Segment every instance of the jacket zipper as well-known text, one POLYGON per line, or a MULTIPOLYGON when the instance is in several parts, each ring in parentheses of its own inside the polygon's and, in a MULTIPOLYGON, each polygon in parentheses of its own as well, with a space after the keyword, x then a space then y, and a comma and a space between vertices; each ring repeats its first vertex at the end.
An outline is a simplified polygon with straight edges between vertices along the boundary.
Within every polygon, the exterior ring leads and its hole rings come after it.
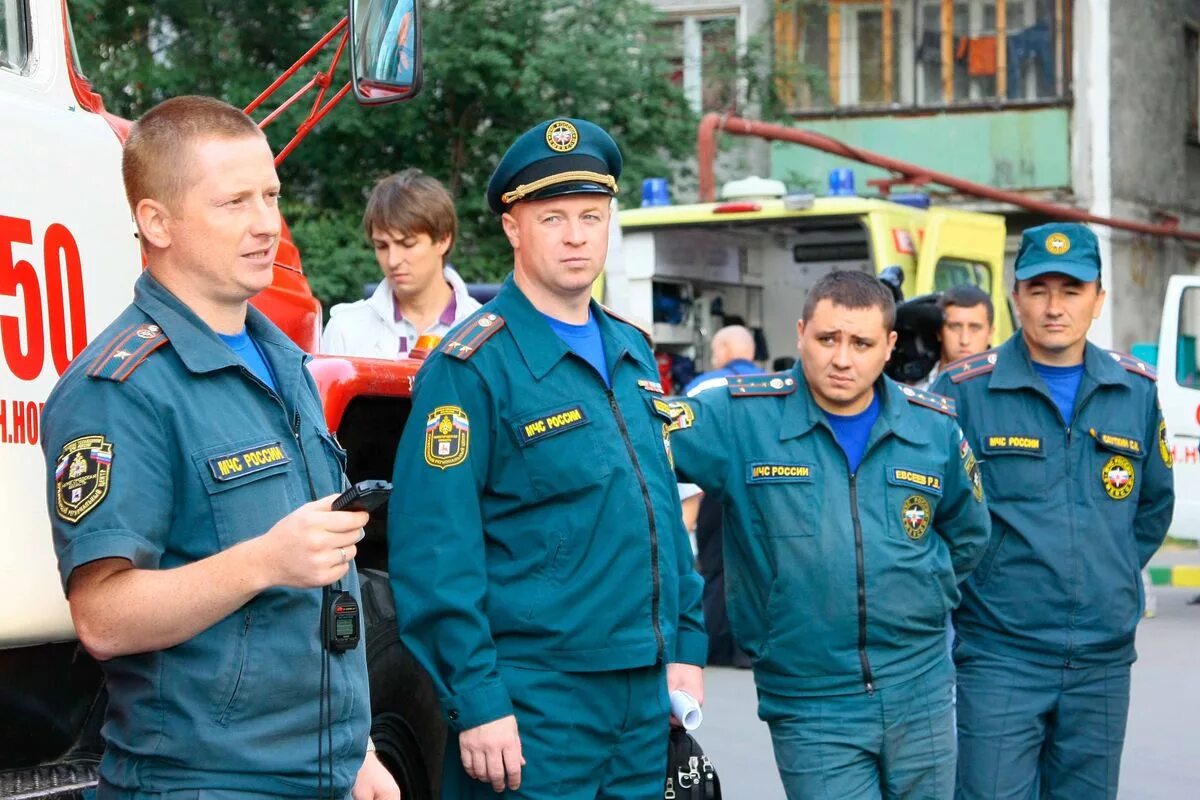
POLYGON ((659 572, 659 557, 656 524, 648 488, 645 478, 631 441, 626 424, 611 388, 607 388, 606 392, 611 410, 616 421, 638 480, 648 519, 650 540, 650 560, 652 575, 652 619, 657 649, 656 664, 663 663, 665 646, 660 621, 660 598, 661 590, 659 572))
POLYGON ((867 653, 867 615, 863 540, 861 523, 858 511, 856 475, 852 472, 849 477, 850 505, 855 538, 858 615, 858 651, 864 684, 867 692, 873 695, 875 689, 872 672, 867 653))

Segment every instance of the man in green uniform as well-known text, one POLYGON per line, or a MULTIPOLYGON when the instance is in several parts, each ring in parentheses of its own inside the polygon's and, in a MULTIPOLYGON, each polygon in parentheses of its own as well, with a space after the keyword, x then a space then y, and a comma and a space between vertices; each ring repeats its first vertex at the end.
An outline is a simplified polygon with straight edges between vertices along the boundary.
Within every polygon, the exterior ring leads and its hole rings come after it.
POLYGON ((777 764, 790 800, 825 798, 949 798, 953 792, 955 757, 952 698, 953 673, 946 647, 946 614, 960 601, 959 587, 985 548, 990 527, 975 460, 954 419, 953 405, 942 397, 895 383, 881 374, 895 342, 893 299, 881 282, 862 272, 833 272, 810 289, 799 325, 800 364, 791 372, 734 377, 685 401, 671 436, 678 474, 723 503, 728 606, 735 638, 752 659, 760 699, 759 714, 771 728, 777 764))
POLYGON ((367 746, 371 718, 364 647, 332 654, 318 635, 326 585, 357 593, 359 580, 352 561, 366 513, 330 511, 331 502, 344 487, 344 455, 327 430, 315 384, 305 368, 306 355, 247 301, 271 283, 280 230, 279 185, 270 148, 258 127, 239 110, 207 97, 179 97, 152 108, 132 128, 123 157, 124 183, 149 264, 135 286, 133 302, 73 363, 50 395, 43 415, 50 515, 61 577, 81 642, 103 666, 109 695, 98 798, 128 800, 312 798, 399 798, 396 784, 367 746))
POLYGON ((980 566, 965 587, 963 604, 955 615, 958 680, 959 796, 971 800, 1032 797, 1078 800, 1115 797, 1128 707, 1135 630, 1143 608, 1140 571, 1161 544, 1171 521, 1174 499, 1171 455, 1151 369, 1132 357, 1105 351, 1087 342, 1087 331, 1104 302, 1096 237, 1085 225, 1054 223, 1025 230, 1015 266, 1013 299, 1022 327, 1001 347, 948 366, 936 388, 955 399, 967 438, 980 451, 995 533, 980 566))
POLYGON ((402 639, 431 673, 453 735, 446 751, 443 797, 484 797, 502 791, 533 800, 645 799, 661 795, 666 768, 669 687, 702 697, 701 669, 707 645, 700 610, 701 585, 681 518, 667 435, 673 409, 663 399, 653 355, 643 333, 590 300, 591 285, 603 267, 622 157, 610 135, 589 121, 561 118, 541 123, 515 140, 489 181, 488 196, 514 251, 514 270, 495 299, 449 334, 417 375, 412 412, 398 448, 389 518, 390 572, 402 639))

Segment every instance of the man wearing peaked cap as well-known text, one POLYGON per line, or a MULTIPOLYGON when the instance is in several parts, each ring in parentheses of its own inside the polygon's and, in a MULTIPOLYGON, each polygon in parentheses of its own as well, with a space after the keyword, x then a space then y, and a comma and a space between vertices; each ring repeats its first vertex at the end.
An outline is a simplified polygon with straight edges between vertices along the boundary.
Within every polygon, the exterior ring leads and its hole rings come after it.
POLYGON ((1013 301, 1022 327, 1001 347, 948 365, 933 390, 954 398, 965 435, 980 457, 993 525, 992 539, 981 563, 964 588, 964 600, 955 615, 959 754, 957 797, 967 800, 1039 796, 1056 800, 1115 798, 1127 714, 1136 625, 1142 609, 1141 571, 1164 538, 1173 510, 1172 461, 1151 368, 1129 356, 1105 351, 1087 342, 1088 329, 1102 309, 1101 266, 1096 236, 1082 224, 1052 223, 1025 230, 1016 262, 1013 301))
POLYGON ((591 286, 604 266, 621 155, 607 131, 585 120, 558 118, 545 121, 518 137, 499 163, 486 191, 513 249, 513 272, 494 299, 449 334, 417 375, 411 414, 398 449, 393 482, 404 488, 389 506, 390 573, 402 639, 431 674, 452 733, 443 770, 443 798, 489 797, 495 792, 533 800, 643 800, 663 794, 667 759, 668 689, 683 689, 702 700, 701 668, 708 647, 700 611, 702 586, 682 523, 667 434, 678 410, 663 398, 653 354, 643 333, 590 299, 591 286))

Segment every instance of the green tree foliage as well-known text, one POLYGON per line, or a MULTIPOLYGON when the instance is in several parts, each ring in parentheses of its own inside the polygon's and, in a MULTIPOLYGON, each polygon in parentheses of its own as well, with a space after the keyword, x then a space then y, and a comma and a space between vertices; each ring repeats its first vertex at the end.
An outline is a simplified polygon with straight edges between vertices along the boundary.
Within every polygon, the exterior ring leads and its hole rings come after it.
MULTIPOLYGON (((672 174, 673 165, 693 151, 696 120, 670 78, 655 14, 642 0, 578 0, 569 3, 528 0, 426 0, 421 4, 425 85, 416 100, 364 110, 349 101, 332 113, 283 165, 284 210, 315 292, 326 304, 359 297, 362 285, 379 274, 359 228, 362 208, 372 183, 383 175, 414 165, 442 180, 456 199, 461 235, 450 258, 469 281, 496 281, 511 269, 511 254, 484 197, 487 180, 504 150, 517 134, 545 118, 562 115, 588 118, 610 129, 625 156, 622 202, 637 204, 642 177, 672 174)), ((276 0, 236 3, 225 0, 70 0, 82 64, 113 112, 133 117, 168 96, 204 92, 244 106, 340 18, 344 5, 276 0)), ((303 109, 267 129, 276 148, 284 144, 312 100, 304 100, 303 109)), ((297 77, 277 96, 286 97, 304 82, 297 77)), ((334 84, 347 78, 343 65, 334 84)))

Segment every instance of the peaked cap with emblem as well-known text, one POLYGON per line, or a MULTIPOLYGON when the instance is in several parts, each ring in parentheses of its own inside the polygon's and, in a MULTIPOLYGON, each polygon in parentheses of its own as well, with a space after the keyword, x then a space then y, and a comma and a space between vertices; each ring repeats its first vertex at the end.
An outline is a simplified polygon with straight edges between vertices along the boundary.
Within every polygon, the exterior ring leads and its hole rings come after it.
POLYGON ((1086 226, 1079 223, 1059 223, 1055 222, 1027 229, 1023 232, 1021 244, 1014 267, 1016 280, 1028 280, 1044 274, 1060 273, 1084 282, 1096 281, 1099 277, 1101 267, 1097 236, 1086 226))
POLYGON ((487 198, 491 210, 498 215, 504 213, 512 204, 521 200, 541 199, 568 194, 589 193, 615 196, 618 191, 617 181, 622 170, 622 156, 614 140, 603 128, 586 120, 560 117, 544 121, 519 136, 502 157, 488 183, 487 198))

